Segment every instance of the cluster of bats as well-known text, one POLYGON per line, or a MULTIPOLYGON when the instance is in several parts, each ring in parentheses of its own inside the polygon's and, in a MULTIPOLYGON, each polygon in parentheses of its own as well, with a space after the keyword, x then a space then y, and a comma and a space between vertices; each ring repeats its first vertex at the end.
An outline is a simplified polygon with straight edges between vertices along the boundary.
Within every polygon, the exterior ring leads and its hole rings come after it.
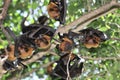
MULTIPOLYGON (((18 69, 18 66, 25 66, 21 61, 31 57, 36 49, 41 49, 45 50, 49 49, 51 45, 51 41, 53 38, 56 31, 56 29, 52 28, 52 27, 45 24, 48 19, 48 17, 46 16, 40 16, 38 19, 38 23, 31 24, 27 26, 24 25, 24 21, 25 22, 27 17, 24 18, 21 24, 22 35, 17 36, 11 31, 9 27, 5 27, 5 29, 10 35, 13 39, 14 40, 14 44, 11 44, 9 45, 5 48, 0 50, 1 53, 0 58, 2 59, 6 58, 6 60, 4 60, 3 66, 3 70, 6 71, 8 71, 14 69, 18 69), (7 59, 6 57, 7 55, 7 59)), ((57 54, 60 56, 60 60, 54 62, 58 64, 56 66, 52 66, 55 64, 53 63, 47 67, 47 70, 50 75, 55 78, 55 77, 59 77, 63 80, 64 80, 69 77, 73 78, 80 75, 82 72, 84 59, 81 57, 73 53, 72 51, 75 47, 81 45, 77 43, 81 43, 87 48, 97 48, 101 42, 103 42, 107 40, 108 38, 106 34, 96 29, 91 28, 87 28, 87 29, 80 30, 80 31, 76 33, 71 31, 67 32, 69 33, 63 33, 65 34, 58 33, 59 39, 60 44, 56 45, 56 48, 58 52, 57 54)), ((49 13, 50 18, 55 19, 55 20, 60 22, 60 24, 64 24, 65 23, 66 9, 66 0, 50 0, 50 1, 47 7, 48 15, 49 13)))

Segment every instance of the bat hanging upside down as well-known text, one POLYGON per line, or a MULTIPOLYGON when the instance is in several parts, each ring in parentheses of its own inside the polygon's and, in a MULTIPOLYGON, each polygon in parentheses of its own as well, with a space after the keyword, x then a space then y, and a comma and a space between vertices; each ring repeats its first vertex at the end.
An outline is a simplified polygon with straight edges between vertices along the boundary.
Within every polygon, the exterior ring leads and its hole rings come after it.
POLYGON ((103 32, 96 29, 90 28, 86 28, 88 29, 84 29, 80 31, 79 31, 81 35, 82 33, 84 38, 83 39, 83 45, 84 43, 85 47, 89 48, 93 48, 91 47, 96 48, 99 46, 100 42, 103 42, 107 40, 108 38, 108 36, 104 33, 103 32))
POLYGON ((64 24, 65 23, 66 11, 66 0, 50 0, 50 1, 47 7, 48 15, 49 13, 50 18, 52 18, 58 21, 60 21, 60 24, 64 24))

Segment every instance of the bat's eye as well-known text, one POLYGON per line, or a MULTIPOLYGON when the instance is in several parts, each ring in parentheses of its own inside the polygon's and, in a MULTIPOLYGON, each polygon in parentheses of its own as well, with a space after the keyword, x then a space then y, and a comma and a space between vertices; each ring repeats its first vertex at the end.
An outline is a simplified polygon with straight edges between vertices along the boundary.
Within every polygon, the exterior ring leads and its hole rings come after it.
POLYGON ((50 8, 49 11, 54 11, 54 9, 50 8))

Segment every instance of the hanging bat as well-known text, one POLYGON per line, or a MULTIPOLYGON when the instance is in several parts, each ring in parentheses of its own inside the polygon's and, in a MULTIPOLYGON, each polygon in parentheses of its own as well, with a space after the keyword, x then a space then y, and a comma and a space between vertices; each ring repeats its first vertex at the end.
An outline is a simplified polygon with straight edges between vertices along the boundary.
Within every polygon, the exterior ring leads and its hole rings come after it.
POLYGON ((20 58, 18 57, 22 58, 25 58, 26 56, 26 58, 32 55, 34 48, 30 45, 33 45, 29 43, 31 42, 27 41, 27 38, 25 36, 27 35, 23 35, 17 36, 10 30, 11 29, 7 27, 5 28, 6 30, 10 35, 13 39, 15 43, 14 45, 10 45, 8 48, 9 52, 8 50, 9 53, 7 54, 9 55, 8 58, 10 61, 13 61, 17 58, 15 57, 20 58), (9 58, 10 56, 10 60, 9 58), (14 60, 12 60, 12 59, 13 59, 14 60))
POLYGON ((107 40, 108 38, 108 36, 104 33, 103 32, 96 29, 90 28, 86 28, 88 29, 84 29, 80 31, 79 30, 80 34, 84 35, 82 36, 84 37, 82 42, 84 43, 85 47, 89 48, 93 48, 91 47, 96 48, 99 46, 100 42, 103 42, 107 40))
POLYGON ((22 31, 24 34, 22 35, 26 36, 27 40, 29 40, 31 44, 32 44, 36 47, 40 48, 41 49, 48 49, 50 46, 52 38, 56 30, 52 28, 49 26, 45 25, 45 24, 48 19, 47 17, 43 15, 44 16, 41 16, 38 18, 39 24, 34 23, 36 24, 31 24, 27 26, 24 25, 24 23, 26 19, 27 18, 24 18, 21 24, 22 31))
POLYGON ((53 38, 54 34, 56 30, 52 28, 49 26, 43 25, 45 26, 40 27, 36 30, 31 32, 28 36, 29 37, 35 40, 34 41, 34 42, 37 47, 41 49, 48 49, 50 47, 52 38, 53 38))
POLYGON ((52 18, 58 21, 60 21, 60 24, 64 24, 65 23, 66 11, 66 7, 67 3, 66 5, 66 0, 50 0, 50 1, 47 7, 48 15, 49 13, 50 18, 52 18))
POLYGON ((59 33, 58 33, 60 40, 60 45, 59 43, 56 47, 58 51, 60 54, 59 55, 61 56, 67 53, 70 53, 73 48, 75 47, 75 43, 74 43, 73 39, 69 34, 65 33, 62 35, 59 33))
POLYGON ((67 68, 68 68, 70 76, 72 78, 79 76, 82 72, 83 68, 83 64, 84 60, 83 58, 77 56, 77 55, 74 54, 70 55, 72 54, 69 54, 65 55, 61 57, 60 58, 58 61, 56 61, 57 64, 54 69, 52 66, 54 64, 52 64, 49 66, 48 66, 47 70, 48 68, 50 73, 51 71, 50 75, 51 74, 52 77, 56 77, 54 76, 59 77, 63 80, 67 80, 66 79, 68 75, 67 68), (67 60, 67 63, 64 62, 64 60, 67 60), (70 57, 70 62, 69 60, 70 57), (67 66, 68 63, 68 67, 67 66))
POLYGON ((27 44, 30 43, 31 42, 27 41, 28 43, 27 43, 26 42, 26 38, 22 35, 23 36, 19 36, 15 37, 17 36, 10 30, 11 29, 7 27, 4 29, 8 32, 15 42, 15 44, 11 44, 7 46, 9 47, 5 48, 5 52, 4 50, 5 54, 9 55, 8 56, 8 58, 5 64, 5 66, 10 66, 10 68, 17 68, 18 65, 21 64, 24 66, 26 65, 22 64, 19 58, 24 59, 31 57, 34 50, 35 49, 31 46, 29 45, 31 44, 27 44))

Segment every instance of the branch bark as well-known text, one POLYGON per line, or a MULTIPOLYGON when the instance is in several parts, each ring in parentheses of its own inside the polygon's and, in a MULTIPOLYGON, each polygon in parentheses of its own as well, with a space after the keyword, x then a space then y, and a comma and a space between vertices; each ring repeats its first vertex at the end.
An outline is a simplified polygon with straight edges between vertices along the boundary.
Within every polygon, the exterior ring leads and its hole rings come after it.
POLYGON ((2 9, 2 13, 0 15, 0 20, 4 20, 6 16, 8 8, 10 4, 11 0, 4 0, 4 4, 2 9))
POLYGON ((0 29, 2 30, 6 37, 9 43, 11 44, 10 36, 9 35, 5 30, 3 24, 3 22, 7 14, 7 11, 10 4, 11 0, 4 0, 4 3, 1 14, 0 15, 0 29))
POLYGON ((89 12, 86 14, 77 19, 69 24, 63 27, 61 27, 56 31, 59 32, 64 33, 68 32, 68 30, 72 29, 74 27, 77 29, 73 30, 75 32, 80 30, 94 20, 100 17, 101 16, 105 15, 116 10, 116 9, 120 8, 120 3, 117 3, 116 0, 112 0, 110 3, 106 4, 99 8, 93 11, 89 12))

